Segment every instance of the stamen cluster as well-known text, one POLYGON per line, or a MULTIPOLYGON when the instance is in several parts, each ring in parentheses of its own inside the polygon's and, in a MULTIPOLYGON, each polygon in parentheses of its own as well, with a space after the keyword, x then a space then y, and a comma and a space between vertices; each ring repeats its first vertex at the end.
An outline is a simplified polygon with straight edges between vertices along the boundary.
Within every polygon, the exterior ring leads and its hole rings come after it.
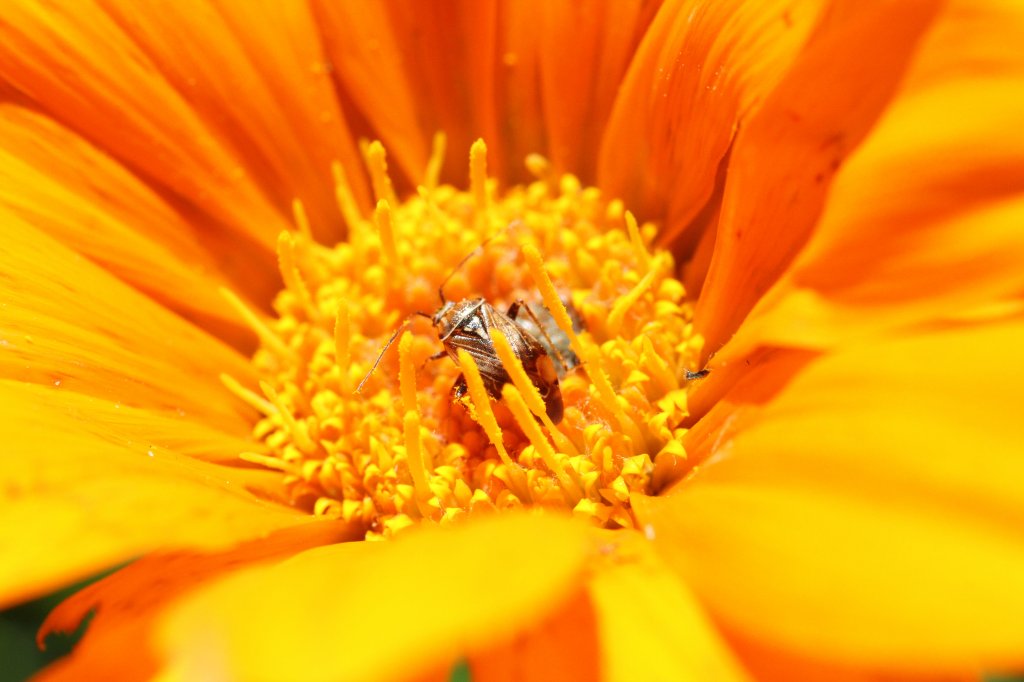
POLYGON ((253 431, 265 450, 243 454, 244 459, 283 471, 294 505, 364 526, 369 538, 385 537, 423 519, 444 523, 466 514, 528 505, 569 509, 607 527, 633 527, 630 494, 655 492, 682 468, 681 424, 686 414, 686 370, 696 363, 701 339, 692 332, 691 311, 669 253, 649 250, 655 227, 639 226, 619 201, 606 201, 595 188, 584 188, 572 175, 550 180, 543 160, 530 159, 541 180, 499 193, 485 174, 486 148, 478 141, 471 152, 471 186, 468 192, 428 180, 411 199, 398 203, 387 174, 384 150, 377 142, 367 147, 367 161, 378 202, 372 218, 359 215, 340 168, 335 168, 336 193, 349 226, 349 241, 327 248, 312 241, 300 206, 296 206, 297 231, 280 236, 279 259, 285 286, 274 303, 279 317, 266 323, 246 311, 262 342, 252 361, 264 377, 259 395, 226 378, 227 384, 264 414, 253 431), (513 378, 496 402, 485 390, 470 356, 427 362, 442 347, 429 319, 413 317, 396 347, 387 351, 359 394, 354 392, 394 331, 415 311, 431 313, 439 307, 438 284, 451 274, 444 293, 451 300, 481 296, 500 311, 519 298, 538 309, 547 306, 580 363, 561 378, 564 418, 556 427, 544 413, 544 403, 500 332, 491 336, 495 353, 513 378), (453 403, 449 390, 461 371, 466 375, 469 399, 453 403), (564 299, 582 321, 582 332, 574 333, 564 299), (457 264, 489 238, 493 238, 458 269, 457 264))

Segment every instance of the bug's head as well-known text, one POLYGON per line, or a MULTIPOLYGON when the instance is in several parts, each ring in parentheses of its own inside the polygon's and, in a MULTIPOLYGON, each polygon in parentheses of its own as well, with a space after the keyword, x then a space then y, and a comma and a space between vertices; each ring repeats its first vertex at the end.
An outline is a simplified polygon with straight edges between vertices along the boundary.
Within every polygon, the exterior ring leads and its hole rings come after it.
POLYGON ((446 300, 442 297, 442 305, 434 314, 431 318, 432 322, 435 327, 439 327, 448 314, 455 305, 452 301, 446 300))

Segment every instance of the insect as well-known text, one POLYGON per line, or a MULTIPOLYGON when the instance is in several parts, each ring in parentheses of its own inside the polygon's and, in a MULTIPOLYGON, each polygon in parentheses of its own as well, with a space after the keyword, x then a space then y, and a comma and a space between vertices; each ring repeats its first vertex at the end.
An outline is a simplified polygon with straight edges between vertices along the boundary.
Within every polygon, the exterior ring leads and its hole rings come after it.
MULTIPOLYGON (((457 303, 446 301, 431 319, 446 353, 457 363, 457 353, 460 348, 472 356, 478 367, 488 394, 500 399, 502 387, 512 379, 496 354, 490 334, 491 328, 499 329, 508 340, 513 352, 544 401, 547 415, 556 424, 563 418, 563 404, 555 365, 542 344, 515 320, 522 310, 533 316, 529 307, 522 301, 513 302, 506 313, 502 313, 481 298, 463 300, 457 303)), ((451 393, 453 399, 459 400, 467 393, 466 378, 461 374, 453 386, 451 393)))
MULTIPOLYGON (((417 311, 409 316, 421 316, 431 320, 443 349, 429 359, 438 359, 447 355, 458 365, 458 349, 466 351, 476 362, 488 394, 493 398, 500 399, 502 387, 511 381, 509 374, 498 357, 490 336, 490 329, 497 329, 503 333, 517 358, 544 401, 547 415, 554 424, 560 422, 563 416, 563 403, 555 364, 544 345, 516 319, 524 312, 547 339, 549 346, 558 353, 557 347, 528 305, 520 300, 513 302, 504 314, 481 297, 452 301, 445 296, 444 287, 451 278, 465 263, 488 243, 489 238, 463 259, 437 288, 441 306, 433 315, 417 311)), ((408 319, 393 333, 370 370, 355 390, 358 394, 400 332, 410 323, 408 319)), ((451 389, 452 400, 460 401, 468 391, 464 375, 460 375, 451 389)))

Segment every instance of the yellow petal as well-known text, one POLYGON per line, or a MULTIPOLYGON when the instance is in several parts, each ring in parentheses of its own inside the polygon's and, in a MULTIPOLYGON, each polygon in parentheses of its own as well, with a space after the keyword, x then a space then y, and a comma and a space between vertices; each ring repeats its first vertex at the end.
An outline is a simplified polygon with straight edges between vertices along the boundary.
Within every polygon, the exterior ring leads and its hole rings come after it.
POLYGON ((658 548, 723 622, 745 636, 811 658, 902 673, 958 673, 1020 665, 1024 639, 1017 616, 1024 607, 1024 544, 1021 540, 1024 433, 1017 417, 1024 367, 1019 350, 1024 342, 1024 324, 1017 322, 940 333, 861 346, 811 362, 746 422, 742 430, 725 434, 700 470, 665 498, 636 498, 637 516, 654 528, 658 548))
MULTIPOLYGON (((218 292, 218 288, 225 285, 268 298, 272 292, 255 288, 253 282, 267 279, 253 276, 252 268, 246 267, 245 276, 230 281, 221 273, 239 269, 227 253, 210 254, 210 233, 218 229, 212 224, 199 225, 184 218, 132 173, 78 136, 46 116, 12 104, 0 106, 0 204, 4 213, 18 216, 165 305, 202 319, 241 325, 239 317, 218 292)), ((236 247, 230 251, 236 256, 250 255, 236 247)), ((252 264, 270 266, 260 260, 252 264)))
POLYGON ((714 189, 718 167, 732 142, 739 122, 749 116, 753 107, 771 91, 805 40, 816 19, 821 2, 701 2, 689 0, 673 0, 663 3, 637 50, 618 95, 600 148, 599 185, 612 196, 622 196, 637 215, 667 217, 663 239, 695 239, 695 235, 680 236, 681 232, 706 203, 714 189))
POLYGON ((0 376, 97 396, 114 403, 151 408, 171 413, 182 411, 190 417, 204 420, 227 433, 248 434, 251 425, 237 399, 220 384, 219 374, 225 372, 244 382, 251 379, 252 368, 241 355, 178 317, 12 215, 5 218, 5 247, 0 252, 4 306, 0 307, 0 376))
POLYGON ((424 527, 388 543, 360 543, 336 545, 309 551, 276 566, 246 570, 202 590, 180 603, 163 622, 158 641, 167 662, 163 673, 189 679, 199 670, 233 679, 382 680, 411 678, 508 638, 537 622, 571 596, 586 555, 586 529, 556 517, 505 514, 444 528, 424 527))
MULTIPOLYGON (((0 441, 5 445, 0 464, 0 554, 0 603, 7 604, 39 594, 152 550, 186 547, 204 549, 224 548, 282 527, 313 522, 314 518, 277 504, 261 501, 248 490, 273 487, 273 473, 218 466, 184 456, 136 433, 134 425, 121 429, 115 420, 116 406, 97 407, 97 400, 81 396, 62 397, 63 390, 21 386, 7 381, 0 383, 0 441), (111 420, 106 424, 80 421, 101 413, 111 420)), ((125 419, 159 424, 157 416, 147 420, 141 411, 130 411, 125 419)), ((181 431, 188 433, 187 421, 181 431)))
POLYGON ((1018 295, 1024 288, 1024 200, 1024 139, 1012 132, 1024 115, 1024 61, 1018 48, 1024 38, 1024 8, 1018 2, 953 2, 924 41, 899 96, 860 149, 853 154, 834 182, 819 228, 783 280, 757 306, 740 329, 730 353, 734 355, 757 344, 780 344, 825 349, 855 335, 875 335, 894 328, 970 313, 974 308, 1018 295))
POLYGON ((731 154, 714 249, 706 282, 699 298, 694 322, 706 339, 708 353, 717 350, 733 333, 756 302, 770 288, 807 239, 822 210, 833 174, 873 125, 896 89, 914 52, 918 40, 930 24, 940 3, 932 0, 872 4, 838 3, 820 24, 790 70, 737 137, 731 154))
POLYGON ((263 446, 247 437, 224 432, 183 412, 161 412, 133 407, 108 400, 51 386, 43 386, 4 379, 0 379, 0 395, 2 399, 13 403, 28 402, 60 423, 57 428, 90 435, 102 440, 117 441, 127 445, 134 443, 145 444, 209 462, 228 464, 240 464, 238 453, 246 451, 261 451, 263 446))
POLYGON ((710 680, 744 680, 746 676, 700 605, 675 573, 666 567, 645 539, 630 530, 605 535, 610 554, 590 579, 589 592, 595 604, 601 641, 603 679, 608 681, 653 680, 701 681, 710 680))

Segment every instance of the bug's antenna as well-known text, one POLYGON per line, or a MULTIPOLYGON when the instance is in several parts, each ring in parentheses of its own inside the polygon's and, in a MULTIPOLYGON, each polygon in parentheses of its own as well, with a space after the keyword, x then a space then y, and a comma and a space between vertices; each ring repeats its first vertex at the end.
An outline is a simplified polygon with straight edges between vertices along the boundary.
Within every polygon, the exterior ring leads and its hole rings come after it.
POLYGON ((354 393, 359 394, 364 385, 376 369, 381 361, 384 355, 394 342, 399 334, 409 326, 412 317, 417 316, 425 317, 429 319, 434 319, 429 315, 420 311, 416 311, 407 316, 403 322, 393 333, 380 352, 373 365, 358 385, 354 393))
POLYGON ((464 257, 458 264, 445 278, 438 287, 439 298, 443 305, 447 301, 443 291, 444 287, 448 282, 465 264, 469 260, 480 252, 493 240, 521 223, 522 222, 518 219, 512 221, 507 225, 487 238, 464 257))

